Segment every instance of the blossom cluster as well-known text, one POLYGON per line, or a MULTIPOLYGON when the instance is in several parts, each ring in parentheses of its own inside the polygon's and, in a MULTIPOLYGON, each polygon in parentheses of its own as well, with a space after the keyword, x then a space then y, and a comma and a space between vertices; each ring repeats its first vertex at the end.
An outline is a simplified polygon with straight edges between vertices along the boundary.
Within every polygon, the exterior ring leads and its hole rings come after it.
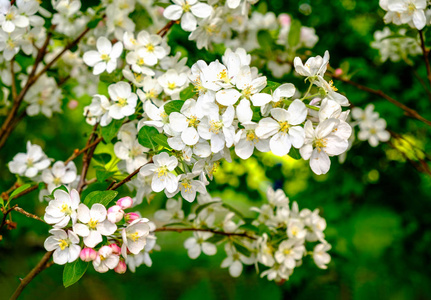
POLYGON ((53 251, 53 257, 54 263, 62 265, 73 262, 80 258, 86 262, 91 262, 97 272, 104 273, 113 268, 117 273, 125 273, 128 265, 133 272, 138 262, 152 265, 148 252, 154 248, 156 239, 153 233, 155 225, 146 218, 142 218, 136 213, 128 213, 124 211, 133 205, 133 200, 129 197, 124 197, 118 200, 115 205, 108 209, 100 203, 95 203, 90 206, 80 202, 80 196, 76 190, 66 191, 60 188, 53 191, 53 197, 46 209, 44 220, 49 224, 53 225, 53 229, 50 230, 51 236, 46 239, 44 246, 47 251, 53 251))
POLYGON ((393 23, 397 25, 408 24, 412 27, 421 30, 428 24, 429 24, 429 20, 427 20, 427 15, 429 15, 428 4, 430 3, 426 0, 380 0, 379 3, 381 8, 387 12, 384 18, 385 23, 393 23))
POLYGON ((382 118, 379 117, 379 113, 374 110, 374 104, 369 104, 363 109, 355 106, 352 110, 352 116, 355 121, 352 125, 358 125, 360 130, 358 134, 358 139, 362 141, 368 140, 369 144, 373 147, 375 147, 381 142, 385 142, 389 141, 390 137, 390 133, 386 129, 386 121, 382 118))
POLYGON ((301 264, 303 256, 311 255, 319 268, 325 269, 330 261, 330 257, 327 251, 331 248, 324 238, 323 232, 326 227, 326 222, 319 214, 318 210, 311 211, 307 209, 299 210, 296 202, 289 204, 289 200, 282 190, 274 190, 269 188, 267 192, 268 204, 263 204, 260 208, 254 207, 250 210, 259 214, 251 224, 246 224, 243 217, 236 211, 232 211, 224 204, 220 198, 213 198, 208 194, 198 196, 197 205, 191 214, 186 217, 182 209, 182 200, 168 199, 165 209, 157 211, 154 216, 156 220, 166 223, 182 224, 194 228, 199 228, 203 230, 193 232, 193 236, 185 240, 184 245, 191 259, 197 259, 202 253, 210 256, 216 254, 218 246, 223 245, 226 257, 221 264, 221 268, 229 268, 229 272, 232 277, 240 276, 245 265, 255 265, 260 264, 268 268, 261 273, 262 277, 267 276, 268 280, 287 280, 295 268, 301 264), (314 244, 312 252, 307 251, 306 247, 314 244), (240 235, 247 230, 253 234, 247 235, 240 235))

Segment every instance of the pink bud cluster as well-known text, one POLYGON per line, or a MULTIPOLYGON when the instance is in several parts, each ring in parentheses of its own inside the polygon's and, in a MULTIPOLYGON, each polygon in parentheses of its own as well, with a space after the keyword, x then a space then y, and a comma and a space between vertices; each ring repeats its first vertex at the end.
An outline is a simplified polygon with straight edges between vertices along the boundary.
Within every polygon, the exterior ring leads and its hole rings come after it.
POLYGON ((133 213, 126 213, 123 211, 133 206, 133 199, 130 197, 123 197, 117 201, 115 205, 109 208, 108 211, 107 217, 110 222, 115 223, 119 222, 120 221, 124 218, 125 218, 126 222, 131 223, 131 222, 139 217, 140 216, 135 213, 134 213, 133 217, 128 216, 133 213))

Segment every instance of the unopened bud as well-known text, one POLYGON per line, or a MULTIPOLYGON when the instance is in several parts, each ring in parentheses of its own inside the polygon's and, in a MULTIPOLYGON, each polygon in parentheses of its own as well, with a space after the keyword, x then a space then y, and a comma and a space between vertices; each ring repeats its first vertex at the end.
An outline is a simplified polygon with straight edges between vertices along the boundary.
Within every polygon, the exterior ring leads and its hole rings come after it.
POLYGON ((343 74, 343 70, 341 68, 337 68, 334 72, 335 75, 338 76, 342 75, 343 74))
POLYGON ((80 255, 81 260, 88 262, 92 261, 97 258, 97 253, 94 249, 90 248, 85 248, 81 250, 80 255))
POLYGON ((114 268, 114 271, 119 274, 124 274, 126 272, 127 268, 127 266, 125 262, 124 261, 120 261, 117 266, 117 267, 114 268))
POLYGON ((121 253, 121 249, 118 245, 114 243, 115 244, 111 244, 108 246, 112 249, 112 253, 118 255, 122 254, 121 253))
POLYGON ((110 222, 115 223, 121 221, 124 215, 124 212, 121 206, 116 205, 111 207, 110 207, 107 212, 107 217, 110 222))
POLYGON ((122 209, 126 209, 131 207, 133 204, 133 199, 130 197, 124 197, 120 199, 119 199, 116 204, 122 208, 122 209))
POLYGON ((124 217, 125 217, 126 222, 131 223, 136 220, 140 218, 140 217, 137 213, 133 213, 133 212, 131 213, 126 213, 124 217))

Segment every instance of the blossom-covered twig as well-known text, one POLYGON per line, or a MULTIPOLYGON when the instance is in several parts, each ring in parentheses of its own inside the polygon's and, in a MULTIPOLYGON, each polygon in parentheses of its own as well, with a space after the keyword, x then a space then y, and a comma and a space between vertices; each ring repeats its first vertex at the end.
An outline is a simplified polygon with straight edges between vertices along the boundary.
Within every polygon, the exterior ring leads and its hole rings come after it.
POLYGON ((242 233, 231 233, 212 229, 198 228, 178 228, 164 227, 160 227, 155 229, 155 232, 169 232, 167 231, 182 233, 180 232, 187 231, 193 231, 208 232, 220 235, 229 236, 245 237, 256 241, 256 237, 251 236, 247 233, 246 232, 242 233))
POLYGON ((335 79, 350 85, 354 86, 359 89, 378 96, 385 99, 400 108, 405 111, 406 115, 407 115, 420 121, 430 126, 431 126, 431 121, 426 119, 420 115, 417 111, 408 107, 402 103, 391 97, 380 90, 376 90, 360 84, 351 80, 338 76, 334 74, 331 74, 331 77, 335 79))

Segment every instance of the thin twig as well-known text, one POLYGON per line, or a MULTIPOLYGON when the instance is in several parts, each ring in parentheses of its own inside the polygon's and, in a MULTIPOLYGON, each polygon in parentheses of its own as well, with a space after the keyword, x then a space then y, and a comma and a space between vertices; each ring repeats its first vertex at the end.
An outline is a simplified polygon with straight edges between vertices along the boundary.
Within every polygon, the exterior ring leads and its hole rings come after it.
POLYGON ((12 99, 15 99, 17 96, 16 84, 14 68, 15 61, 14 56, 10 62, 10 65, 12 80, 11 88, 12 92, 12 99))
POLYGON ((23 290, 34 278, 36 276, 42 271, 51 265, 48 262, 50 259, 53 253, 52 251, 46 253, 45 254, 37 265, 29 272, 25 278, 21 280, 20 284, 11 297, 10 300, 13 300, 17 299, 23 290))
POLYGON ((0 231, 3 228, 6 223, 7 216, 8 216, 10 212, 14 210, 15 206, 16 207, 18 206, 16 205, 12 207, 10 207, 10 208, 6 210, 3 208, 1 208, 2 213, 4 214, 3 217, 2 221, 0 225, 0 231))
POLYGON ((244 237, 255 240, 256 238, 252 236, 251 236, 245 232, 243 233, 231 233, 220 231, 214 230, 214 229, 194 228, 178 228, 164 227, 160 227, 155 229, 155 232, 169 232, 167 231, 182 233, 180 232, 187 231, 194 231, 205 232, 209 232, 220 235, 229 236, 233 236, 244 237))
POLYGON ((169 31, 174 24, 179 23, 176 21, 172 21, 172 20, 170 21, 161 29, 156 33, 161 36, 163 38, 169 31))
POLYGON ((98 123, 96 123, 93 128, 93 130, 87 142, 85 147, 87 151, 84 151, 83 159, 83 163, 81 175, 80 180, 78 184, 77 190, 80 194, 85 185, 85 179, 87 174, 91 159, 94 153, 94 151, 97 145, 100 141, 99 141, 93 145, 94 138, 98 137, 97 136, 96 132, 98 125, 98 123), (91 144, 92 146, 90 147, 91 144))
POLYGON ((41 222, 46 223, 46 222, 37 216, 28 212, 21 208, 16 206, 14 206, 13 210, 14 210, 30 218, 37 220, 41 222))
POLYGON ((90 144, 85 146, 84 148, 80 150, 76 149, 74 152, 64 163, 66 165, 71 161, 73 160, 90 148, 93 147, 102 141, 103 139, 102 137, 98 137, 94 142, 90 144))
POLYGON ((431 126, 431 121, 428 120, 423 117, 415 110, 410 108, 386 94, 382 91, 380 90, 376 90, 360 84, 358 83, 345 78, 337 76, 333 74, 330 74, 331 77, 342 82, 352 85, 359 89, 378 96, 385 99, 400 108, 405 111, 406 115, 407 115, 420 121, 430 126, 431 126))
MULTIPOLYGON (((113 186, 108 187, 108 190, 115 190, 124 184, 130 181, 140 170, 144 165, 142 165, 125 178, 119 182, 115 184, 111 185, 113 186)), ((152 160, 150 160, 147 164, 152 162, 152 160)))

